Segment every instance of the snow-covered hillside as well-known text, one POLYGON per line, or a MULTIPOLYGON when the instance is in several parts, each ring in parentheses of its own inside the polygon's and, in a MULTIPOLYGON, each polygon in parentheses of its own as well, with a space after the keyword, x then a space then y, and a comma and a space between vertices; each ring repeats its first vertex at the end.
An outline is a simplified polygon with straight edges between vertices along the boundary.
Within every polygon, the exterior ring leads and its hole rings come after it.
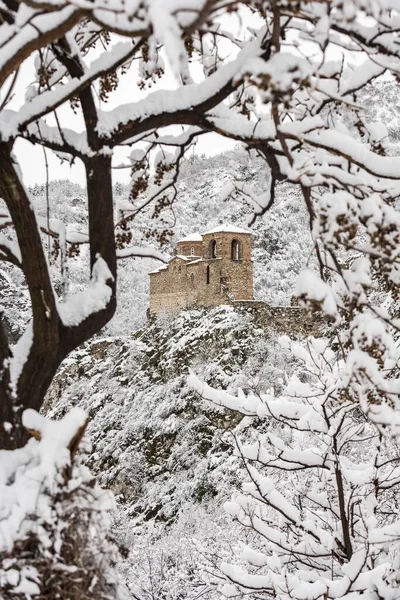
POLYGON ((279 392, 291 363, 286 363, 273 328, 261 329, 252 312, 223 306, 212 310, 195 310, 155 321, 130 336, 104 339, 90 343, 70 357, 57 377, 49 393, 45 410, 51 415, 59 416, 73 406, 83 407, 90 416, 89 434, 94 445, 90 461, 93 471, 104 485, 111 488, 141 522, 149 516, 167 521, 173 519, 183 502, 196 500, 222 493, 220 468, 223 463, 224 480, 236 477, 237 464, 230 469, 226 454, 228 448, 227 439, 237 422, 220 410, 203 402, 185 383, 189 366, 208 383, 235 393, 240 388, 266 389, 273 385, 279 392), (175 472, 173 482, 164 476, 175 472))
POLYGON ((151 553, 152 561, 179 555, 179 570, 168 575, 168 587, 180 576, 182 593, 182 566, 187 574, 186 593, 195 595, 195 584, 188 575, 191 553, 195 552, 194 539, 210 548, 210 537, 214 536, 222 553, 229 550, 228 538, 233 526, 216 534, 225 519, 222 505, 240 485, 245 475, 240 460, 232 454, 234 435, 254 436, 254 422, 218 408, 203 400, 186 383, 188 368, 192 369, 208 383, 235 393, 240 388, 247 392, 251 389, 262 392, 272 387, 279 394, 295 363, 277 343, 278 334, 273 326, 260 328, 253 311, 220 307, 212 310, 195 310, 181 313, 178 317, 157 320, 130 336, 94 341, 72 355, 60 372, 48 395, 46 410, 50 416, 60 417, 73 406, 84 407, 90 418, 88 432, 93 445, 88 462, 99 483, 116 494, 119 506, 113 533, 133 552, 125 565, 127 580, 144 585, 148 572, 142 563, 147 543, 158 549, 151 553), (199 522, 203 522, 201 530, 195 531, 199 522))

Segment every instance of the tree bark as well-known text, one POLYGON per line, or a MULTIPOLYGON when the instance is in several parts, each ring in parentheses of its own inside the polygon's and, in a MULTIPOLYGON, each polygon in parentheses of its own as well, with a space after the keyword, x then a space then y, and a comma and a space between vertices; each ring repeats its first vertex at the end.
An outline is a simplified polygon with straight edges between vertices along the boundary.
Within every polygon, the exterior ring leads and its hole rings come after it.
POLYGON ((49 276, 46 259, 32 206, 18 175, 17 166, 12 157, 10 144, 2 142, 0 146, 0 195, 6 203, 14 225, 22 258, 22 265, 32 304, 32 331, 31 342, 25 335, 24 342, 14 349, 14 369, 10 371, 11 351, 9 349, 9 359, 3 369, 3 384, 0 390, 1 413, 3 420, 11 421, 12 431, 7 424, 5 433, 2 423, 0 427, 0 447, 20 445, 25 437, 20 424, 20 416, 23 409, 28 407, 39 408, 48 385, 57 367, 56 363, 59 352, 59 321, 54 294, 49 276), (16 376, 16 366, 19 361, 20 376, 16 376))
POLYGON ((65 328, 66 351, 69 352, 91 337, 110 321, 116 309, 116 290, 117 268, 113 208, 111 161, 111 156, 104 156, 100 154, 87 160, 86 165, 88 203, 90 256, 91 270, 98 256, 101 256, 107 264, 112 276, 108 283, 111 289, 111 298, 106 308, 90 315, 81 323, 75 327, 65 328))
POLYGON ((113 316, 116 306, 116 255, 114 233, 111 165, 111 157, 100 154, 88 159, 86 166, 87 175, 91 269, 99 255, 104 259, 111 273, 108 283, 111 289, 111 298, 105 308, 90 315, 74 326, 63 325, 59 316, 44 251, 32 206, 18 175, 17 167, 12 158, 10 144, 0 143, 0 195, 6 203, 14 224, 22 258, 22 267, 32 302, 32 338, 27 337, 12 350, 9 344, 4 327, 0 324, 0 449, 11 449, 23 446, 28 436, 21 425, 21 416, 24 409, 29 408, 40 410, 47 390, 59 366, 68 354, 102 328, 113 316), (16 366, 19 361, 21 369, 18 375, 16 366))

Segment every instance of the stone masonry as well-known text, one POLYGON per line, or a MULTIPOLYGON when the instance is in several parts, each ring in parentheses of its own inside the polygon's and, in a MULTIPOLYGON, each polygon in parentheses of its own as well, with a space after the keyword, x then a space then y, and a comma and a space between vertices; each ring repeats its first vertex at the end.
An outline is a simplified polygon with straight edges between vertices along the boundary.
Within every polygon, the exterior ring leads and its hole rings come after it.
POLYGON ((178 241, 175 255, 168 264, 150 273, 150 301, 149 314, 154 315, 163 312, 178 312, 183 309, 195 306, 210 307, 237 301, 253 300, 253 264, 251 256, 252 241, 250 232, 232 225, 224 224, 203 234, 195 233, 178 241))

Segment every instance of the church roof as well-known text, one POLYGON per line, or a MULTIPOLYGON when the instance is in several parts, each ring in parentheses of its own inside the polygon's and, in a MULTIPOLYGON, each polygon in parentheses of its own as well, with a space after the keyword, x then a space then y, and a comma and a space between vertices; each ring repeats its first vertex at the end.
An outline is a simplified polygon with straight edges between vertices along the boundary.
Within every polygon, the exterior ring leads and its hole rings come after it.
POLYGON ((194 257, 192 256, 180 255, 178 254, 174 256, 169 262, 171 262, 176 259, 180 259, 186 261, 190 260, 194 257))
POLYGON ((201 242, 202 240, 202 235, 196 232, 196 233, 191 234, 179 240, 178 239, 178 243, 183 242, 201 242))
POLYGON ((218 226, 202 234, 205 235, 223 232, 232 233, 247 234, 251 234, 252 232, 248 230, 243 229, 236 226, 226 223, 218 226))
POLYGON ((148 273, 151 274, 158 273, 164 270, 167 270, 168 269, 168 265, 164 265, 162 266, 157 269, 150 272, 148 273))
POLYGON ((185 242, 199 242, 203 241, 202 235, 205 235, 223 232, 231 233, 246 234, 252 234, 252 232, 227 223, 224 223, 202 234, 197 232, 190 234, 182 239, 178 240, 178 243, 185 242))

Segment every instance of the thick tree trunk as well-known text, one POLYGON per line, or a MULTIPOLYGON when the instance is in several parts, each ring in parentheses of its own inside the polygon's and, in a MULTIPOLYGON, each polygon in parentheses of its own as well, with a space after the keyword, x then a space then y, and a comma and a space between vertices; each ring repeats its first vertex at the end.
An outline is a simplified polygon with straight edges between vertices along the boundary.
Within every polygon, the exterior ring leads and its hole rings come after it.
POLYGON ((112 275, 112 280, 107 281, 112 293, 110 300, 105 309, 94 313, 85 319, 82 323, 75 327, 65 328, 64 334, 65 346, 66 351, 69 352, 90 338, 109 322, 116 310, 116 290, 117 268, 113 210, 111 163, 111 157, 102 155, 89 158, 86 164, 88 204, 90 251, 91 269, 99 255, 104 259, 112 275))
POLYGON ((6 425, 0 424, 0 447, 18 446, 26 439, 19 421, 23 409, 28 407, 39 408, 48 385, 57 367, 57 359, 59 355, 59 319, 54 295, 48 271, 47 263, 35 217, 30 201, 18 175, 18 167, 13 160, 11 152, 12 146, 7 143, 0 143, 0 195, 6 203, 14 225, 21 255, 21 262, 32 304, 32 319, 31 334, 27 331, 22 341, 11 351, 3 333, 2 354, 7 354, 8 358, 2 372, 0 390, 1 418, 6 425), (14 366, 11 370, 11 360, 14 366))
POLYGON ((46 393, 60 364, 69 353, 101 329, 113 316, 116 305, 116 258, 114 233, 111 167, 111 157, 98 156, 88 159, 86 166, 88 177, 89 231, 91 262, 91 268, 99 255, 104 259, 112 275, 107 283, 111 289, 111 299, 104 308, 88 316, 75 326, 67 326, 61 322, 50 278, 46 259, 34 213, 26 192, 18 176, 17 168, 11 156, 11 146, 0 142, 0 196, 6 203, 14 224, 21 253, 22 267, 32 302, 32 335, 25 335, 15 348, 11 349, 4 326, 0 326, 0 449, 10 449, 21 447, 27 441, 27 434, 21 426, 21 416, 24 409, 29 408, 40 410, 46 393))

